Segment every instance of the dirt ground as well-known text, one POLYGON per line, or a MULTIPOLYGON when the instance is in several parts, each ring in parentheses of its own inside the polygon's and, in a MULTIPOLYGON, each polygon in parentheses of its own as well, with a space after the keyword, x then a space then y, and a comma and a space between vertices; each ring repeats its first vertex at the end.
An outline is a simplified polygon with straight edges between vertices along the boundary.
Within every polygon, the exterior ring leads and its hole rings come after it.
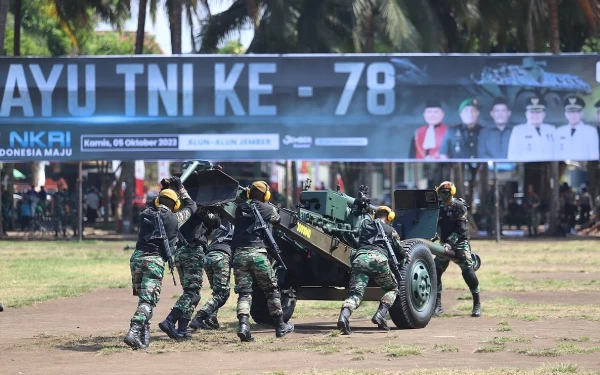
MULTIPOLYGON (((241 345, 233 332, 222 333, 213 345, 209 339, 202 348, 171 343, 156 325, 169 312, 178 289, 166 281, 163 289, 163 298, 155 311, 153 322, 153 343, 165 349, 151 352, 125 350, 120 345, 137 302, 128 289, 100 290, 81 297, 54 300, 16 309, 8 309, 0 315, 0 374, 154 374, 159 373, 196 374, 260 374, 279 371, 295 372, 312 370, 361 369, 410 370, 420 368, 459 368, 482 369, 509 367, 528 369, 551 363, 575 363, 583 370, 600 370, 600 357, 597 349, 588 354, 571 354, 563 356, 531 356, 516 352, 520 348, 554 348, 562 338, 590 337, 584 342, 574 342, 581 347, 598 348, 600 344, 600 326, 597 321, 561 319, 543 319, 535 321, 482 317, 477 319, 466 316, 434 318, 425 329, 380 331, 367 319, 352 318, 353 335, 340 337, 331 333, 335 328, 335 319, 294 319, 296 332, 276 341, 273 330, 265 326, 253 325, 253 333, 258 341, 241 345), (487 345, 484 340, 506 336, 522 342, 507 342, 503 350, 487 353, 475 352, 487 345), (393 348, 397 345, 414 345, 422 348, 422 352, 407 356, 391 354, 380 348, 393 348), (118 348, 112 352, 101 352, 102 343, 113 343, 118 348), (498 325, 502 321, 513 330, 499 333, 498 325), (444 353, 441 348, 453 348, 444 353)), ((590 292, 532 293, 498 293, 483 295, 485 305, 485 298, 504 296, 533 303, 575 304, 584 313, 587 305, 592 306, 600 302, 598 295, 590 292)), ((444 293, 445 308, 452 312, 460 292, 450 290, 444 293)), ((226 325, 231 331, 235 326, 234 321, 226 325)), ((200 331, 197 336, 208 334, 200 331)))

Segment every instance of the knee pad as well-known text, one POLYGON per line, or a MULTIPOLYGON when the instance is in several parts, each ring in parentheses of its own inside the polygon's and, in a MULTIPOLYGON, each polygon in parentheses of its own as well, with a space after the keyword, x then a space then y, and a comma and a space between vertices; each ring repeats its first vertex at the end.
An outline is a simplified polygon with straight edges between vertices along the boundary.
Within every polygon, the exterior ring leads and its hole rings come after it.
POLYGON ((239 299, 242 300, 252 300, 252 295, 249 293, 239 293, 239 299))
POLYGON ((463 269, 462 274, 463 278, 470 289, 472 290, 476 289, 479 285, 479 283, 476 275, 472 268, 469 268, 464 270, 463 269))
POLYGON ((152 306, 146 303, 141 303, 140 305, 139 303, 137 310, 135 311, 141 315, 145 316, 146 320, 146 321, 150 321, 153 315, 153 310, 152 306))

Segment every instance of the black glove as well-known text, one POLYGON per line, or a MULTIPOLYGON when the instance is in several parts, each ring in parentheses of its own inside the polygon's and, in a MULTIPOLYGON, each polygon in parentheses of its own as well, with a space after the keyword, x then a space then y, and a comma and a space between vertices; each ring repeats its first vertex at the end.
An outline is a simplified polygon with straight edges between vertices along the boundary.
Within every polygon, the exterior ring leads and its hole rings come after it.
POLYGON ((162 189, 162 190, 167 189, 169 188, 170 184, 168 179, 164 178, 160 181, 160 182, 162 189))
POLYGON ((170 180, 170 184, 173 189, 177 191, 180 191, 182 188, 183 190, 183 184, 179 177, 173 176, 170 180))

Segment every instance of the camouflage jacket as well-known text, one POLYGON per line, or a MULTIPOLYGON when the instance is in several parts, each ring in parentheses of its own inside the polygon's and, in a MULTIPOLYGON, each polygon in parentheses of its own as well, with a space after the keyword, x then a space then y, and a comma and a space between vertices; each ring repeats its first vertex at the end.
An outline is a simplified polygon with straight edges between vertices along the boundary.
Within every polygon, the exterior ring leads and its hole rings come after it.
POLYGON ((451 203, 448 205, 441 203, 438 221, 440 240, 443 243, 448 243, 454 247, 459 247, 467 245, 470 238, 468 226, 467 207, 465 203, 460 199, 453 198, 451 203))

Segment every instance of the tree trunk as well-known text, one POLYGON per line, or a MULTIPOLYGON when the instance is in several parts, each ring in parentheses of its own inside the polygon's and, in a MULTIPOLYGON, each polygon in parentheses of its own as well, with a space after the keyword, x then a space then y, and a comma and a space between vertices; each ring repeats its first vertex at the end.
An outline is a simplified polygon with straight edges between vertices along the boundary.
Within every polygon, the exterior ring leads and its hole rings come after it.
POLYGON ((182 23, 182 0, 171 0, 172 4, 171 14, 169 14, 169 18, 171 37, 172 54, 182 54, 181 45, 182 23))
POLYGON ((144 46, 145 31, 145 27, 147 11, 147 0, 139 0, 138 19, 138 24, 137 26, 136 37, 135 54, 143 54, 144 52, 143 46, 144 46))
POLYGON ((7 17, 9 6, 9 0, 0 0, 0 56, 5 56, 5 31, 6 27, 7 17))
POLYGON ((587 163, 588 181, 587 185, 590 194, 594 200, 600 195, 600 162, 596 161, 591 161, 587 163))
POLYGON ((550 30, 550 40, 551 52, 554 54, 560 54, 560 45, 559 26, 558 9, 557 0, 547 0, 549 16, 550 30))
POLYGON ((22 15, 21 17, 22 0, 15 0, 14 26, 14 35, 13 56, 20 56, 20 52, 21 48, 20 49, 21 39, 21 33, 22 15))
MULTIPOLYGON (((550 200, 550 215, 549 219, 550 223, 550 232, 551 234, 555 233, 558 225, 559 213, 559 188, 560 182, 559 165, 559 161, 554 161, 549 164, 551 181, 550 200)), ((550 40, 551 50, 553 54, 560 54, 560 47, 559 24, 557 0, 548 0, 548 6, 550 26, 550 40)))
POLYGON ((454 163, 453 167, 454 173, 454 182, 457 191, 456 194, 457 197, 463 197, 465 196, 464 185, 464 164, 460 163, 454 163))

